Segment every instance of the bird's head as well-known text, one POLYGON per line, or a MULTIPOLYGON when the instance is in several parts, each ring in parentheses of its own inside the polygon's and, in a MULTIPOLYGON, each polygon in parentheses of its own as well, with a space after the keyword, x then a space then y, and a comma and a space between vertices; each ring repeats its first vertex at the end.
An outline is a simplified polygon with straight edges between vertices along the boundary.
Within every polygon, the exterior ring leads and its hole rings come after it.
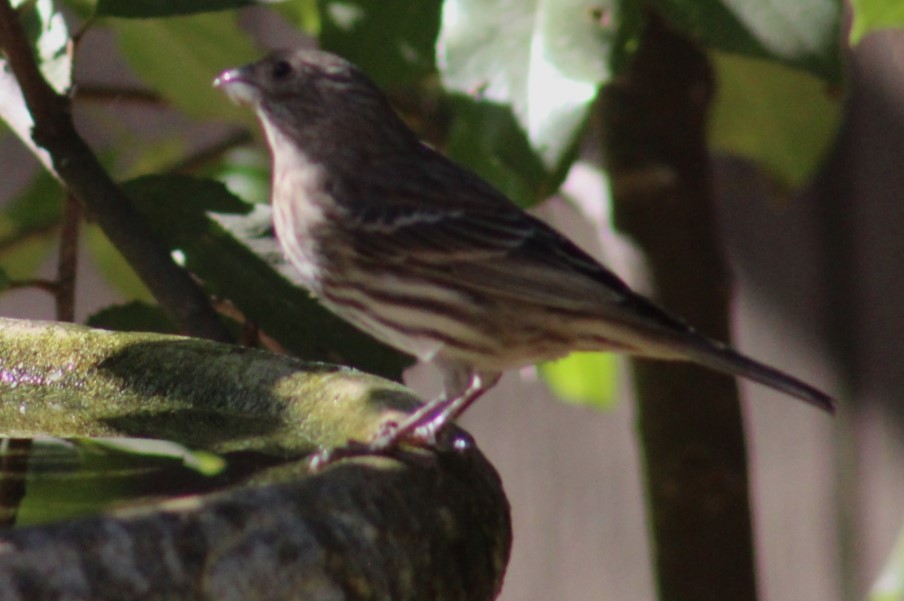
POLYGON ((408 145, 416 141, 415 136, 397 116, 384 94, 367 76, 351 63, 340 57, 323 51, 304 49, 274 52, 257 62, 222 72, 213 84, 224 91, 233 101, 252 107, 262 121, 272 147, 275 136, 286 136, 311 153, 318 147, 341 148, 353 153, 353 149, 389 151, 396 144, 408 145))

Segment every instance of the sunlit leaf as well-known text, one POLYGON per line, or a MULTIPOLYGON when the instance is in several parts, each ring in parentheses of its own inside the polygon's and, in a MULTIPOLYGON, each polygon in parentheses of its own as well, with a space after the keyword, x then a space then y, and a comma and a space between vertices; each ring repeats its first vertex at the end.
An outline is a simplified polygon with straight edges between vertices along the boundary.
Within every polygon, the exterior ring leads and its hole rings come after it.
POLYGON ((438 42, 438 59, 444 84, 451 90, 497 103, 511 106, 534 151, 549 173, 560 171, 562 163, 567 161, 599 89, 611 76, 610 65, 621 52, 620 43, 624 38, 621 26, 634 20, 624 17, 615 1, 600 1, 591 5, 579 0, 536 0, 514 3, 503 0, 449 0, 444 3, 441 32, 438 42))
POLYGON ((554 393, 561 399, 573 404, 586 405, 601 409, 611 408, 614 404, 617 373, 617 359, 612 353, 593 353, 582 352, 573 354, 557 361, 545 363, 539 366, 539 371, 554 393))
POLYGON ((782 2, 771 0, 652 0, 652 4, 673 24, 678 26, 709 48, 780 63, 807 71, 831 82, 840 83, 842 78, 842 55, 839 43, 840 28, 844 7, 842 0, 797 0, 782 2))
POLYGON ((715 53, 713 57, 718 75, 718 95, 714 107, 710 131, 711 144, 718 150, 742 156, 756 161, 781 181, 792 186, 799 186, 812 176, 833 140, 840 121, 841 103, 838 94, 833 94, 825 82, 803 72, 760 60, 715 53))
POLYGON ((853 17, 853 23, 850 34, 850 40, 852 44, 856 44, 866 35, 872 31, 889 28, 899 28, 904 27, 904 3, 899 0, 852 0, 853 17))
POLYGON ((305 32, 311 35, 318 35, 321 28, 321 18, 318 5, 320 0, 295 0, 288 2, 281 2, 276 4, 274 8, 285 18, 305 32))
POLYGON ((62 14, 57 11, 52 0, 35 0, 29 9, 19 15, 23 26, 35 46, 35 55, 43 75, 57 92, 64 93, 71 88, 72 62, 68 47, 70 40, 68 30, 62 14))
POLYGON ((270 189, 270 160, 268 155, 261 150, 245 148, 241 148, 229 152, 210 175, 215 179, 223 183, 231 193, 249 203, 265 203, 269 201, 270 189))
POLYGON ((222 473, 226 466, 226 461, 220 456, 205 450, 193 450, 175 442, 164 440, 128 438, 109 438, 107 439, 78 439, 82 448, 90 448, 96 450, 104 450, 127 454, 140 455, 146 457, 156 457, 177 459, 186 467, 206 476, 214 476, 222 473))
POLYGON ((318 0, 321 18, 319 39, 322 48, 338 53, 358 65, 382 86, 401 87, 434 71, 434 46, 439 25, 441 0, 318 0))

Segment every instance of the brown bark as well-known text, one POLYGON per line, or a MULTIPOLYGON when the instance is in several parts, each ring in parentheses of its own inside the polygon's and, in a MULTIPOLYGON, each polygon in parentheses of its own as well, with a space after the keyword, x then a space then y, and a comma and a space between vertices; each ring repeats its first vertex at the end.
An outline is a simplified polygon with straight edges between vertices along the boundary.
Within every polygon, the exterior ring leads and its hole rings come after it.
MULTIPOLYGON (((721 341, 729 338, 730 287, 717 233, 710 159, 706 145, 706 123, 714 85, 711 67, 703 51, 654 16, 641 37, 639 49, 627 71, 605 91, 601 109, 604 126, 604 149, 611 173, 616 226, 634 239, 647 255, 657 300, 706 334, 721 341)), ((633 363, 638 397, 638 420, 645 466, 659 596, 667 601, 754 601, 756 592, 744 432, 736 385, 732 378, 691 365, 638 360, 633 363)))

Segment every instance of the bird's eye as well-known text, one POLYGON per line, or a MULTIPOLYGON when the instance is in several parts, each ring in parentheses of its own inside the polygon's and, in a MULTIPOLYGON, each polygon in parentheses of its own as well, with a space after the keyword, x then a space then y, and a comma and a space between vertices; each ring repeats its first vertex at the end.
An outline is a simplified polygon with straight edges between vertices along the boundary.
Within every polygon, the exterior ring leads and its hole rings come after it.
POLYGON ((274 64, 271 72, 273 79, 280 80, 284 79, 291 74, 292 70, 290 63, 284 60, 280 60, 274 64))

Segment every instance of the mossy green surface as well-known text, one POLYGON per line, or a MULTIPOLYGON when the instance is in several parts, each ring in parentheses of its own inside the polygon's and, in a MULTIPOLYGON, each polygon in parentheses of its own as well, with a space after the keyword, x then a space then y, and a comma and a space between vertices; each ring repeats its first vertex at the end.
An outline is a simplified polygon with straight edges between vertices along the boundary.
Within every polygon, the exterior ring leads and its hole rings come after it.
POLYGON ((350 369, 324 364, 308 363, 263 351, 174 336, 100 331, 74 325, 0 318, 0 419, 3 434, 10 436, 128 436, 162 438, 215 451, 255 450, 289 455, 355 440, 367 440, 391 411, 412 408, 417 400, 407 389, 389 381, 350 369))

